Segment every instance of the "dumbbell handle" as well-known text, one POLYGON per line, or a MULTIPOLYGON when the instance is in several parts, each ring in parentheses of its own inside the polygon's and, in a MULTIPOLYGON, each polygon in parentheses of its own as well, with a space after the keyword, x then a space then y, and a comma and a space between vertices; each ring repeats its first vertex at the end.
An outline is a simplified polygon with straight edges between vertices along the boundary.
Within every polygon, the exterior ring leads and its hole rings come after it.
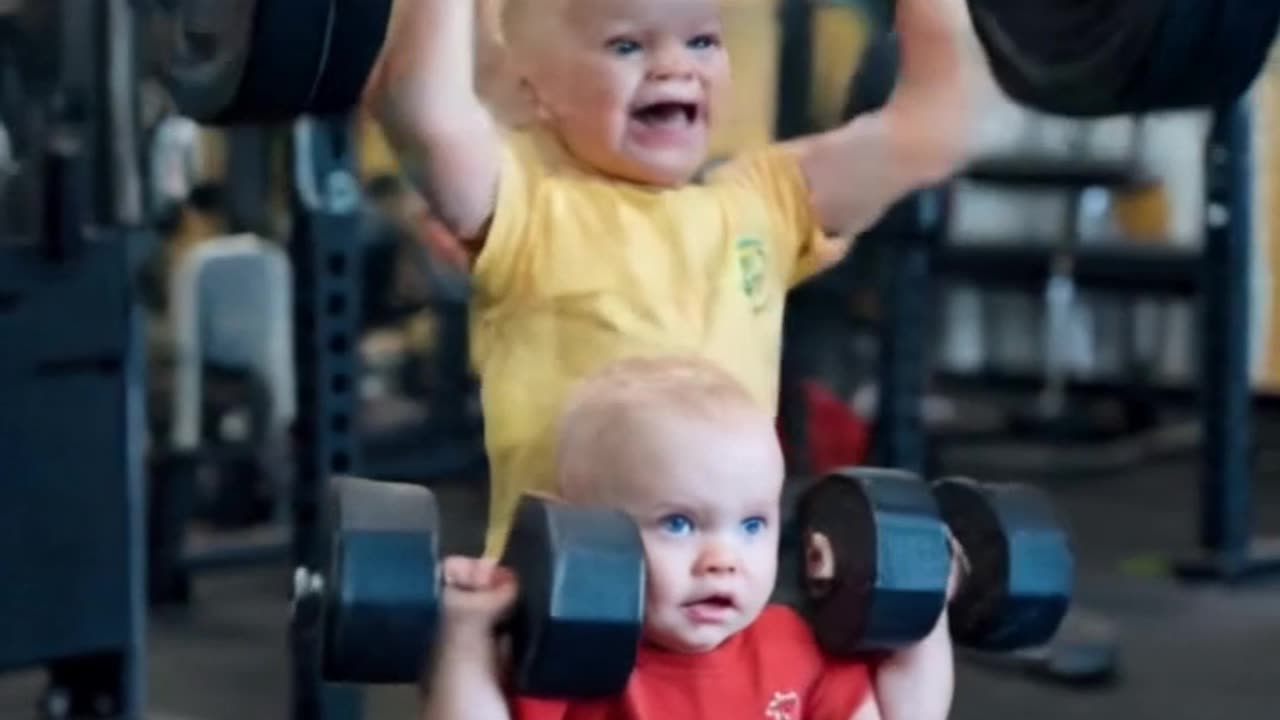
MULTIPOLYGON (((804 549, 804 576, 809 596, 815 598, 824 597, 829 592, 835 580, 836 567, 835 554, 828 537, 820 532, 813 531, 806 535, 804 549)), ((948 601, 954 599, 968 575, 970 566, 966 553, 948 527, 945 533, 952 553, 952 569, 948 584, 947 597, 948 601)))

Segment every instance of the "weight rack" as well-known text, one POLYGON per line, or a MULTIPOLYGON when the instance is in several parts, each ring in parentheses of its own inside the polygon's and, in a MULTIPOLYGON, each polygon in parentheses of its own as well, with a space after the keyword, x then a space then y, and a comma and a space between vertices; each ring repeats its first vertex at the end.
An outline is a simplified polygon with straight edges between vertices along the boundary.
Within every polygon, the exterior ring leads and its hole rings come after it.
MULTIPOLYGON (((359 464, 356 424, 359 360, 356 350, 360 319, 360 248, 354 240, 359 235, 361 190, 357 177, 351 117, 342 115, 296 121, 292 138, 294 228, 290 242, 295 286, 295 337, 299 412, 295 430, 296 470, 293 492, 293 561, 304 580, 328 568, 328 547, 323 529, 325 496, 331 478, 353 472, 359 464)), ((364 712, 359 688, 329 685, 323 681, 319 593, 295 592, 293 618, 290 626, 292 659, 291 716, 299 720, 358 720, 364 712)))
MULTIPOLYGON (((1075 275, 1077 285, 1133 292, 1162 292, 1199 298, 1199 379, 1195 397, 1203 435, 1200 463, 1199 557, 1176 564, 1175 571, 1180 578, 1231 583, 1280 573, 1280 553, 1267 550, 1252 537, 1253 423, 1253 397, 1249 366, 1250 303, 1248 278, 1252 259, 1252 116, 1247 99, 1215 112, 1206 147, 1205 243, 1199 257, 1181 258, 1169 253, 1139 253, 1138 272, 1125 274, 1121 257, 1111 257, 1102 249, 1090 261, 1096 270, 1075 275)), ((882 414, 877 429, 885 455, 879 460, 908 468, 924 467, 927 435, 918 417, 927 370, 924 366, 928 330, 920 304, 931 302, 918 288, 930 286, 931 274, 981 278, 1002 261, 1001 252, 985 255, 983 247, 956 251, 937 241, 940 228, 924 222, 892 253, 886 271, 884 353, 880 386, 882 414)), ((1042 267, 1047 277, 1050 260, 1046 251, 1012 251, 1025 279, 1027 266, 1042 267)))
POLYGON ((19 173, 7 179, 0 202, 0 469, 5 496, 0 505, 0 564, 7 587, 0 594, 0 670, 45 667, 49 679, 39 710, 47 718, 110 716, 131 720, 145 716, 146 690, 145 514, 143 457, 145 446, 143 333, 134 280, 153 238, 142 226, 141 171, 137 151, 135 24, 128 0, 105 0, 68 9, 49 2, 32 15, 34 42, 0 27, 0 65, 6 65, 0 78, 0 114, 14 137, 19 173))

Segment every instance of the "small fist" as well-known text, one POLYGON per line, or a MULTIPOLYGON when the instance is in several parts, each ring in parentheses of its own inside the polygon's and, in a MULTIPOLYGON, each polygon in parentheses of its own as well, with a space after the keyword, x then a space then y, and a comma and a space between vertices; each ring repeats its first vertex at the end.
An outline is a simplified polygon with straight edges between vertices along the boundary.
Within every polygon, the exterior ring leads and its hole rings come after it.
POLYGON ((517 597, 518 585, 514 573, 489 559, 453 556, 445 559, 442 569, 443 596, 442 605, 446 623, 452 627, 467 626, 491 629, 513 606, 517 597))

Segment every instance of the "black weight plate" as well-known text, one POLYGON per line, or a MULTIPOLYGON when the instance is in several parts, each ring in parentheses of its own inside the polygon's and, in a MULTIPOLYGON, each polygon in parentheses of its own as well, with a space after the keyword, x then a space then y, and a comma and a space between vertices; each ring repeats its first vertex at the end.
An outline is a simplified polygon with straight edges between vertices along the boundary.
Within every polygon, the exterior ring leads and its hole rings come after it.
POLYGON ((1132 112, 1152 105, 1193 106, 1199 103, 1184 100, 1188 89, 1194 89, 1196 96, 1202 91, 1203 75, 1210 64, 1210 58, 1206 55, 1218 41, 1215 24, 1210 21, 1216 10, 1217 2, 1168 0, 1159 21, 1157 33, 1139 71, 1134 74, 1130 85, 1122 96, 1125 111, 1132 112))
POLYGON ((422 486, 347 478, 334 479, 329 491, 329 526, 333 531, 329 573, 325 579, 324 674, 326 681, 340 683, 407 684, 420 682, 428 649, 435 635, 439 601, 438 514, 433 495, 422 486))
POLYGON ((554 500, 527 495, 519 502, 502 562, 516 572, 520 583, 520 597, 511 625, 514 685, 519 692, 532 696, 587 698, 616 696, 625 688, 634 666, 643 627, 645 586, 644 552, 638 529, 628 515, 613 509, 565 505, 554 500))
POLYGON ((163 52, 167 65, 167 80, 170 93, 183 115, 202 121, 216 117, 233 103, 239 91, 249 57, 258 0, 226 0, 220 3, 176 1, 156 11, 167 44, 163 52))
POLYGON ((910 473, 861 468, 853 468, 830 474, 809 487, 802 500, 797 519, 803 538, 816 531, 828 537, 835 556, 835 578, 823 596, 809 600, 806 609, 819 644, 831 655, 849 657, 868 651, 900 648, 918 642, 932 629, 944 606, 950 559, 945 531, 928 485, 910 473))
POLYGON ((1054 636, 1069 606, 1073 587, 1074 560, 1064 528, 1055 515, 1050 499, 1043 493, 1024 484, 984 485, 963 478, 940 481, 933 488, 944 518, 968 557, 970 568, 950 606, 951 634, 958 645, 983 650, 1004 651, 1043 645, 1054 636))
POLYGON ((338 31, 333 34, 321 75, 314 94, 308 103, 307 112, 320 115, 347 112, 357 105, 374 63, 384 43, 393 2, 389 0, 336 0, 334 24, 338 31))
POLYGON ((1116 113, 1126 90, 1152 42, 1165 0, 968 0, 974 27, 986 50, 992 70, 1000 86, 1014 99, 1047 112, 1077 116, 1096 116, 1116 113))
POLYGON ((1228 0, 1225 20, 1219 31, 1220 36, 1234 37, 1234 42, 1224 43, 1224 47, 1234 45, 1235 51, 1230 54, 1231 60, 1224 69, 1224 75, 1220 94, 1214 104, 1219 105, 1232 101, 1248 90, 1264 68, 1280 28, 1280 0, 1228 0))
POLYGON ((173 27, 167 80, 170 92, 180 113, 208 125, 291 120, 302 114, 315 91, 334 26, 334 0, 225 0, 224 4, 207 0, 181 0, 170 17, 173 27), (193 35, 189 13, 198 8, 208 19, 200 22, 216 31, 193 35))
POLYGON ((333 34, 343 31, 334 25, 335 15, 334 0, 258 0, 249 57, 239 91, 233 103, 212 120, 221 123, 259 123, 291 120, 303 115, 318 83, 333 34))
POLYGON ((1218 107, 1233 101, 1246 91, 1260 72, 1272 46, 1280 20, 1280 0, 1220 0, 1216 2, 1201 0, 1168 0, 1166 13, 1143 76, 1143 82, 1134 88, 1134 109, 1155 108, 1169 109, 1200 107, 1218 107))

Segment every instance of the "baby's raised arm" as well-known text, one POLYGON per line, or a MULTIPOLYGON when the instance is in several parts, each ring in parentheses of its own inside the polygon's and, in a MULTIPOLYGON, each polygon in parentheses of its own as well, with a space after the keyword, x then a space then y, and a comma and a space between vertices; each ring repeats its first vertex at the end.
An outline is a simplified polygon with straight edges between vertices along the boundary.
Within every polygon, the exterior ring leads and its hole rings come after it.
POLYGON ((795 153, 808 181, 813 206, 826 232, 846 237, 866 229, 897 200, 914 190, 943 181, 961 168, 976 148, 980 114, 1000 100, 963 0, 897 0, 895 26, 899 39, 901 62, 896 87, 887 105, 832 131, 788 143, 785 147, 795 153))
POLYGON ((434 214, 460 239, 478 238, 494 211, 499 169, 500 140, 496 124, 475 89, 476 41, 476 0, 395 0, 385 45, 365 92, 366 101, 408 174, 428 200, 434 214))

